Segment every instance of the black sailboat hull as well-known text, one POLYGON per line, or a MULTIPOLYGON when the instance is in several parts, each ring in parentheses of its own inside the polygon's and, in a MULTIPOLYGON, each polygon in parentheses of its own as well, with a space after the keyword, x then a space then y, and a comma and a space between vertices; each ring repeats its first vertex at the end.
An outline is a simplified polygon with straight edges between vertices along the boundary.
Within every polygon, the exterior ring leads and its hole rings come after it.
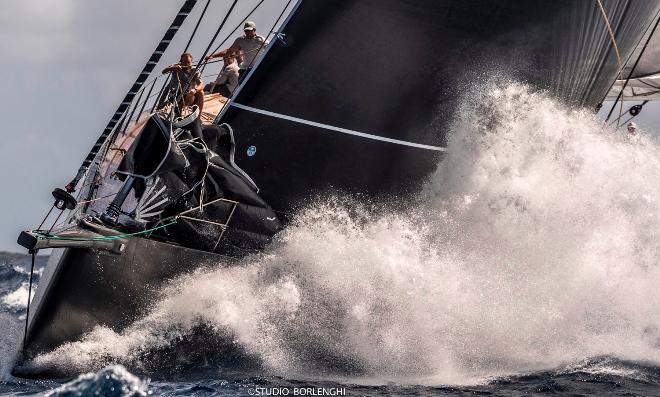
POLYGON ((170 280, 205 265, 221 266, 228 263, 230 258, 219 255, 143 238, 130 239, 121 255, 98 249, 68 248, 53 254, 53 260, 48 266, 51 274, 45 274, 40 286, 41 294, 35 296, 25 345, 13 372, 15 376, 32 377, 49 376, 53 374, 25 364, 39 353, 50 351, 64 343, 76 341, 96 326, 103 325, 119 332, 147 313, 150 307, 160 296, 161 288, 170 280))

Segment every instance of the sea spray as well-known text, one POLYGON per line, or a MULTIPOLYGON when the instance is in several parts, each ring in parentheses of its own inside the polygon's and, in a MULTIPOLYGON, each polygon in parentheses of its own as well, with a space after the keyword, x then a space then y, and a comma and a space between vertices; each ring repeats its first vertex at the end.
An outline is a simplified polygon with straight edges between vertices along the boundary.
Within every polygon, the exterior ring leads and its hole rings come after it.
POLYGON ((606 354, 628 359, 660 361, 658 345, 660 321, 660 250, 657 239, 660 234, 660 144, 644 132, 633 138, 606 126, 589 111, 569 109, 521 84, 491 85, 466 100, 463 113, 454 123, 446 157, 412 207, 404 213, 384 208, 378 212, 347 199, 330 198, 313 203, 299 213, 264 254, 254 255, 233 266, 202 269, 173 281, 148 315, 120 333, 99 326, 81 340, 36 357, 34 365, 84 371, 114 362, 134 364, 148 351, 171 346, 203 325, 226 335, 231 342, 259 360, 264 369, 284 376, 338 373, 401 381, 423 378, 432 383, 462 383, 493 376, 552 367, 606 354))

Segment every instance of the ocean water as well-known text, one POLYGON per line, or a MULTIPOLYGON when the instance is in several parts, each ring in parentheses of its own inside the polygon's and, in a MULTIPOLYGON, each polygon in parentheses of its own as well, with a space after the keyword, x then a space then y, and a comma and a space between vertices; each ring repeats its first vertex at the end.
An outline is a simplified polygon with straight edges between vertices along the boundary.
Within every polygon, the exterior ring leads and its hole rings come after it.
MULTIPOLYGON (((588 111, 567 108, 519 83, 487 85, 465 100, 460 117, 453 122, 446 157, 421 193, 380 205, 343 197, 319 198, 302 210, 264 253, 246 258, 234 267, 205 268, 171 281, 149 314, 119 333, 101 325, 81 339, 34 358, 32 365, 68 374, 67 379, 34 381, 13 378, 6 373, 9 352, 1 357, 5 369, 0 394, 9 395, 261 395, 610 395, 643 396, 660 395, 660 144, 653 132, 641 130, 635 137, 608 127, 588 111)), ((21 340, 21 319, 25 312, 28 257, 4 256, 0 273, 1 345, 7 353, 21 340)))

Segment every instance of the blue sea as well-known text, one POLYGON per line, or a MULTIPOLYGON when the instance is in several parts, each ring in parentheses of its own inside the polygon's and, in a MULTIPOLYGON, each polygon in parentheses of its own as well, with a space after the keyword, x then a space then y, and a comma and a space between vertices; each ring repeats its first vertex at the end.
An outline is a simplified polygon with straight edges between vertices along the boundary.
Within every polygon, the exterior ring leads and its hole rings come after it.
MULTIPOLYGON (((650 362, 630 361, 611 356, 590 357, 553 368, 485 378, 475 384, 459 385, 419 385, 369 378, 355 378, 332 376, 325 378, 319 376, 292 378, 266 374, 259 370, 248 371, 235 367, 216 367, 190 364, 185 358, 180 359, 183 365, 173 368, 171 363, 163 364, 163 372, 157 370, 158 362, 147 371, 115 364, 64 379, 19 379, 7 374, 8 356, 3 356, 3 376, 0 382, 0 396, 145 396, 149 395, 176 396, 319 396, 323 395, 372 396, 543 396, 547 395, 596 396, 660 396, 660 366, 650 362)), ((3 252, 0 255, 0 313, 3 330, 13 329, 12 333, 3 333, 1 343, 6 355, 21 341, 30 264, 30 256, 3 252)), ((46 256, 38 256, 35 277, 36 284, 47 260, 46 256)), ((187 349, 191 349, 190 344, 182 343, 187 349)), ((187 351, 178 351, 177 354, 185 355, 187 351)))
MULTIPOLYGON (((590 111, 568 108, 517 83, 478 89, 478 99, 469 101, 453 125, 446 156, 421 193, 381 207, 341 197, 318 199, 303 208, 264 251, 238 260, 233 265, 207 264, 164 284, 148 313, 122 330, 101 324, 79 339, 38 355, 29 364, 34 368, 63 374, 61 379, 20 379, 10 376, 11 360, 21 342, 26 311, 29 256, 0 253, 0 395, 100 396, 187 395, 296 396, 343 395, 366 396, 546 396, 660 396, 660 145, 658 135, 641 127, 635 136, 605 125, 590 111)), ((38 256, 35 279, 37 289, 47 258, 38 256)))
MULTIPOLYGON (((144 371, 119 365, 112 365, 65 379, 51 379, 41 380, 19 379, 6 374, 0 382, 0 396, 15 396, 45 395, 52 396, 141 396, 152 395, 175 396, 248 396, 260 395, 275 396, 289 395, 406 396, 532 396, 559 395, 590 396, 614 395, 619 396, 660 396, 660 367, 651 363, 628 361, 609 356, 589 358, 554 368, 491 378, 478 384, 457 386, 445 385, 415 385, 392 382, 378 382, 373 379, 357 379, 289 378, 269 375, 259 372, 248 372, 233 368, 205 368, 201 366, 181 368, 179 374, 170 370, 160 374, 158 370, 144 371)), ((5 330, 8 322, 20 325, 24 319, 25 306, 19 298, 27 298, 25 284, 28 280, 30 259, 28 255, 0 253, 0 311, 5 330)), ((8 348, 20 342, 20 335, 3 335, 2 346, 8 348)), ((37 260, 36 279, 37 283, 47 258, 40 255, 37 260)))

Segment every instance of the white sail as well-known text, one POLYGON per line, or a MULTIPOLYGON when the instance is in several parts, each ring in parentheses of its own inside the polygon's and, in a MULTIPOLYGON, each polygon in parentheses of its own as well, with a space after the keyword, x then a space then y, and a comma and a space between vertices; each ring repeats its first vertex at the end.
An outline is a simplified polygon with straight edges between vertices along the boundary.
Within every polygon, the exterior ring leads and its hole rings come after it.
MULTIPOLYGON (((660 99, 660 73, 656 73, 645 77, 642 77, 629 80, 624 89, 623 96, 618 100, 631 101, 658 100, 660 99)), ((606 100, 616 100, 622 87, 626 80, 617 80, 606 97, 606 100)))
POLYGON ((660 99, 660 31, 654 28, 657 22, 658 15, 655 21, 651 25, 628 60, 620 75, 618 80, 614 83, 604 100, 617 100, 622 87, 626 84, 622 97, 618 100, 631 101, 635 101, 656 100, 660 99), (628 76, 631 79, 626 83, 628 76))

